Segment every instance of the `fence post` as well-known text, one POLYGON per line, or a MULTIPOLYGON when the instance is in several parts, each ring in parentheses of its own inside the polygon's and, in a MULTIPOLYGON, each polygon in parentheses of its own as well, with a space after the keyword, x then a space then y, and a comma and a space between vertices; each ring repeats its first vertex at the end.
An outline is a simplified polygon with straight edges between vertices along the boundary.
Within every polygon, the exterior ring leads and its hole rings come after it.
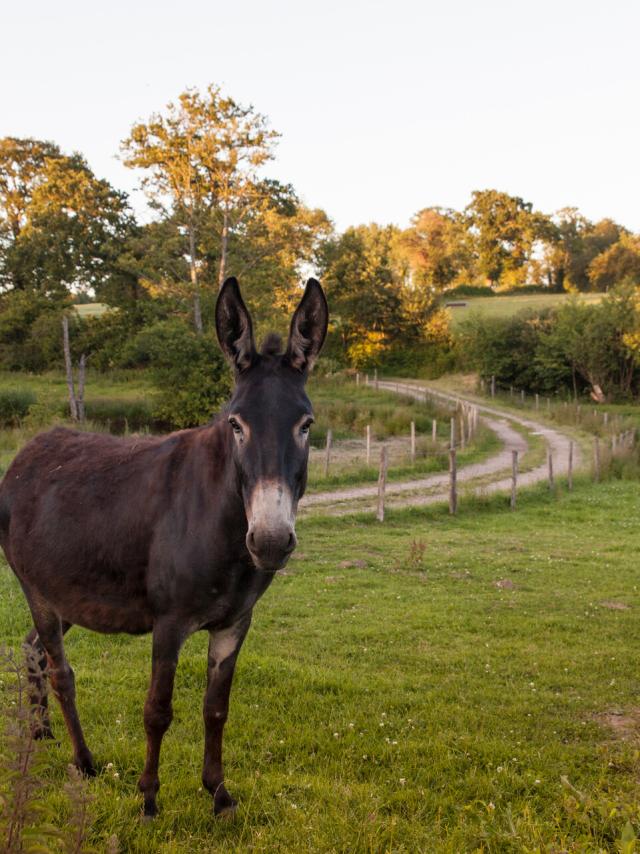
POLYGON ((411 463, 414 464, 416 456, 416 443, 415 422, 411 420, 410 429, 410 447, 411 463))
POLYGON ((452 417, 450 424, 450 447, 451 449, 455 448, 455 417, 452 417))
POLYGON ((539 395, 537 392, 535 395, 535 409, 538 410, 539 410, 539 395))
POLYGON ((370 465, 371 449, 371 426, 367 424, 366 429, 366 463, 368 467, 370 465))
POLYGON ((525 401, 525 392, 523 388, 521 391, 521 401, 524 405, 525 401))
POLYGON ((324 474, 325 478, 328 477, 330 464, 330 460, 332 441, 332 432, 329 428, 327 432, 326 442, 326 446, 325 465, 324 474))
POLYGON ((437 420, 434 418, 432 421, 432 442, 436 443, 437 439, 437 420))
POLYGON ((359 386, 360 384, 360 372, 356 372, 356 385, 359 386))
POLYGON ((567 482, 568 490, 572 492, 573 486, 573 456, 574 444, 571 440, 569 443, 568 463, 567 482))
POLYGON ((600 445, 599 438, 595 436, 594 445, 594 473, 596 482, 600 481, 601 470, 600 457, 600 445))
POLYGON ((377 518, 378 522, 383 522, 385 513, 385 492, 386 484, 387 462, 387 450, 385 445, 381 446, 380 460, 380 464, 378 484, 378 495, 377 518))
POLYGON ((552 490, 554 489, 554 481, 553 460, 553 456, 550 451, 548 454, 548 473, 549 489, 552 490))
POLYGON ((449 452, 450 491, 449 492, 449 511, 451 515, 455 515, 457 512, 457 471, 456 452, 455 447, 452 447, 449 452))
POLYGON ((466 442, 465 431, 464 408, 461 408, 459 415, 460 427, 459 431, 460 439, 460 447, 462 451, 465 447, 465 440, 466 442))
POLYGON ((609 414, 606 410, 603 414, 604 425, 607 426, 608 424, 608 418, 609 414))
POLYGON ((494 398, 495 396, 495 375, 492 375, 491 380, 491 397, 494 398))
POLYGON ((516 506, 517 479, 518 469, 518 450, 512 450, 512 478, 511 491, 510 506, 513 511, 516 506))
POLYGON ((369 384, 369 377, 368 373, 366 374, 365 375, 365 385, 368 386, 369 384))

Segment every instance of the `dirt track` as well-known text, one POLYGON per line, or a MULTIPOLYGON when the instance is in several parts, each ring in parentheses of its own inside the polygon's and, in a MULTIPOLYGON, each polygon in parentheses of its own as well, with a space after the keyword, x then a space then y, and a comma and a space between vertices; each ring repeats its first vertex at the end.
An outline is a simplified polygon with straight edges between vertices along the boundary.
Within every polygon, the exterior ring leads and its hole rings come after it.
MULTIPOLYGON (((458 482, 466 484, 473 494, 486 494, 511 490, 511 450, 517 450, 522 458, 528 446, 525 438, 507 422, 513 422, 542 437, 553 460, 554 474, 561 475, 567 472, 570 438, 561 432, 531 419, 509 413, 495 406, 479 404, 460 395, 448 394, 424 385, 406 385, 380 381, 378 385, 388 391, 396 391, 422 399, 425 394, 449 402, 465 401, 477 407, 485 425, 496 433, 502 443, 501 451, 482 462, 461 467, 458 473, 458 482), (480 480, 482 484, 474 486, 474 482, 480 480)), ((342 515, 350 512, 374 510, 377 494, 377 485, 367 485, 307 495, 300 503, 302 510, 314 509, 324 513, 342 515)), ((423 478, 387 484, 386 493, 388 506, 419 506, 448 500, 448 473, 440 473, 423 478)), ((546 459, 544 463, 518 476, 518 487, 531 485, 548 478, 548 463, 546 459)), ((580 449, 574 442, 574 469, 580 466, 580 449)))

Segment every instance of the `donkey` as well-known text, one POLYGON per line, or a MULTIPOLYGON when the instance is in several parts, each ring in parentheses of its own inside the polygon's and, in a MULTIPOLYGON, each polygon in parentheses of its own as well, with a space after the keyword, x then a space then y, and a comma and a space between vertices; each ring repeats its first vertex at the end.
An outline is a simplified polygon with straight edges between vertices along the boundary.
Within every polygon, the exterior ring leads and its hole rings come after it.
POLYGON ((144 817, 156 815, 161 741, 171 722, 174 676, 182 643, 197 630, 209 631, 207 682, 204 704, 205 743, 202 783, 212 796, 215 815, 232 813, 237 806, 223 782, 222 739, 236 659, 251 622, 253 607, 297 545, 294 526, 298 502, 306 487, 312 407, 305 391, 305 381, 323 345, 328 323, 328 307, 320 284, 311 278, 291 321, 288 342, 283 353, 278 336, 268 336, 259 354, 255 347, 251 320, 235 278, 228 278, 219 293, 215 316, 218 341, 236 376, 231 401, 210 424, 160 437, 116 437, 55 428, 34 438, 17 455, 0 485, 0 543, 27 599, 35 626, 26 639, 31 648, 30 679, 36 737, 51 737, 46 692, 48 678, 61 708, 72 741, 76 766, 87 775, 95 774, 94 760, 84 738, 75 703, 74 674, 64 654, 63 635, 73 624, 104 633, 152 634, 152 675, 143 713, 147 744, 146 762, 138 784, 144 800, 144 817))

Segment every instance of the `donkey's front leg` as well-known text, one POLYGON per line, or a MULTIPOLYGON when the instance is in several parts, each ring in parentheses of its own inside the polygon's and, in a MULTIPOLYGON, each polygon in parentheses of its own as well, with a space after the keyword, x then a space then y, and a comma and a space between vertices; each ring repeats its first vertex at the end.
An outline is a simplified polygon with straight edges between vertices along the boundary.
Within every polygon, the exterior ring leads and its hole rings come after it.
POLYGON ((202 779, 203 785, 214 797, 214 814, 219 815, 232 815, 235 811, 237 804, 225 789, 222 762, 222 744, 223 730, 228 714, 229 696, 237 657, 251 622, 251 614, 226 629, 210 632, 208 654, 207 687, 204 704, 205 745, 203 772, 202 779))
POLYGON ((146 763, 138 785, 144 797, 144 817, 153 817, 157 814, 156 796, 160 786, 158 775, 159 756, 162 739, 172 720, 172 697, 175 673, 180 649, 186 635, 184 627, 166 619, 155 625, 153 631, 152 662, 152 673, 150 686, 144 708, 144 722, 147 739, 146 763))

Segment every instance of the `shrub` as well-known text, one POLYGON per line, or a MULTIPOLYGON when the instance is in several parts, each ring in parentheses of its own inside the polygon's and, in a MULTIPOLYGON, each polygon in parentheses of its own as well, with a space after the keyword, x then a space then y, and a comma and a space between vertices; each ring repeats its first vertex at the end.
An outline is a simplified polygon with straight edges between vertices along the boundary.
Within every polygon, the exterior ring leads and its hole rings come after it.
POLYGON ((0 425, 3 427, 17 427, 27 415, 31 406, 36 402, 36 396, 31 392, 22 390, 4 390, 0 392, 0 425))
MULTIPOLYGON (((155 424, 152 404, 144 399, 129 400, 106 398, 94 398, 85 402, 85 412, 87 419, 95 423, 108 427, 109 431, 113 433, 123 433, 129 431, 140 431, 153 428, 155 424)), ((65 415, 69 407, 65 403, 65 415)))
POLYGON ((141 330, 127 346, 128 364, 149 364, 157 392, 152 410, 153 420, 172 428, 182 428, 194 426, 206 422, 229 394, 231 386, 230 373, 213 337, 196 335, 184 321, 177 319, 160 321, 141 330))

